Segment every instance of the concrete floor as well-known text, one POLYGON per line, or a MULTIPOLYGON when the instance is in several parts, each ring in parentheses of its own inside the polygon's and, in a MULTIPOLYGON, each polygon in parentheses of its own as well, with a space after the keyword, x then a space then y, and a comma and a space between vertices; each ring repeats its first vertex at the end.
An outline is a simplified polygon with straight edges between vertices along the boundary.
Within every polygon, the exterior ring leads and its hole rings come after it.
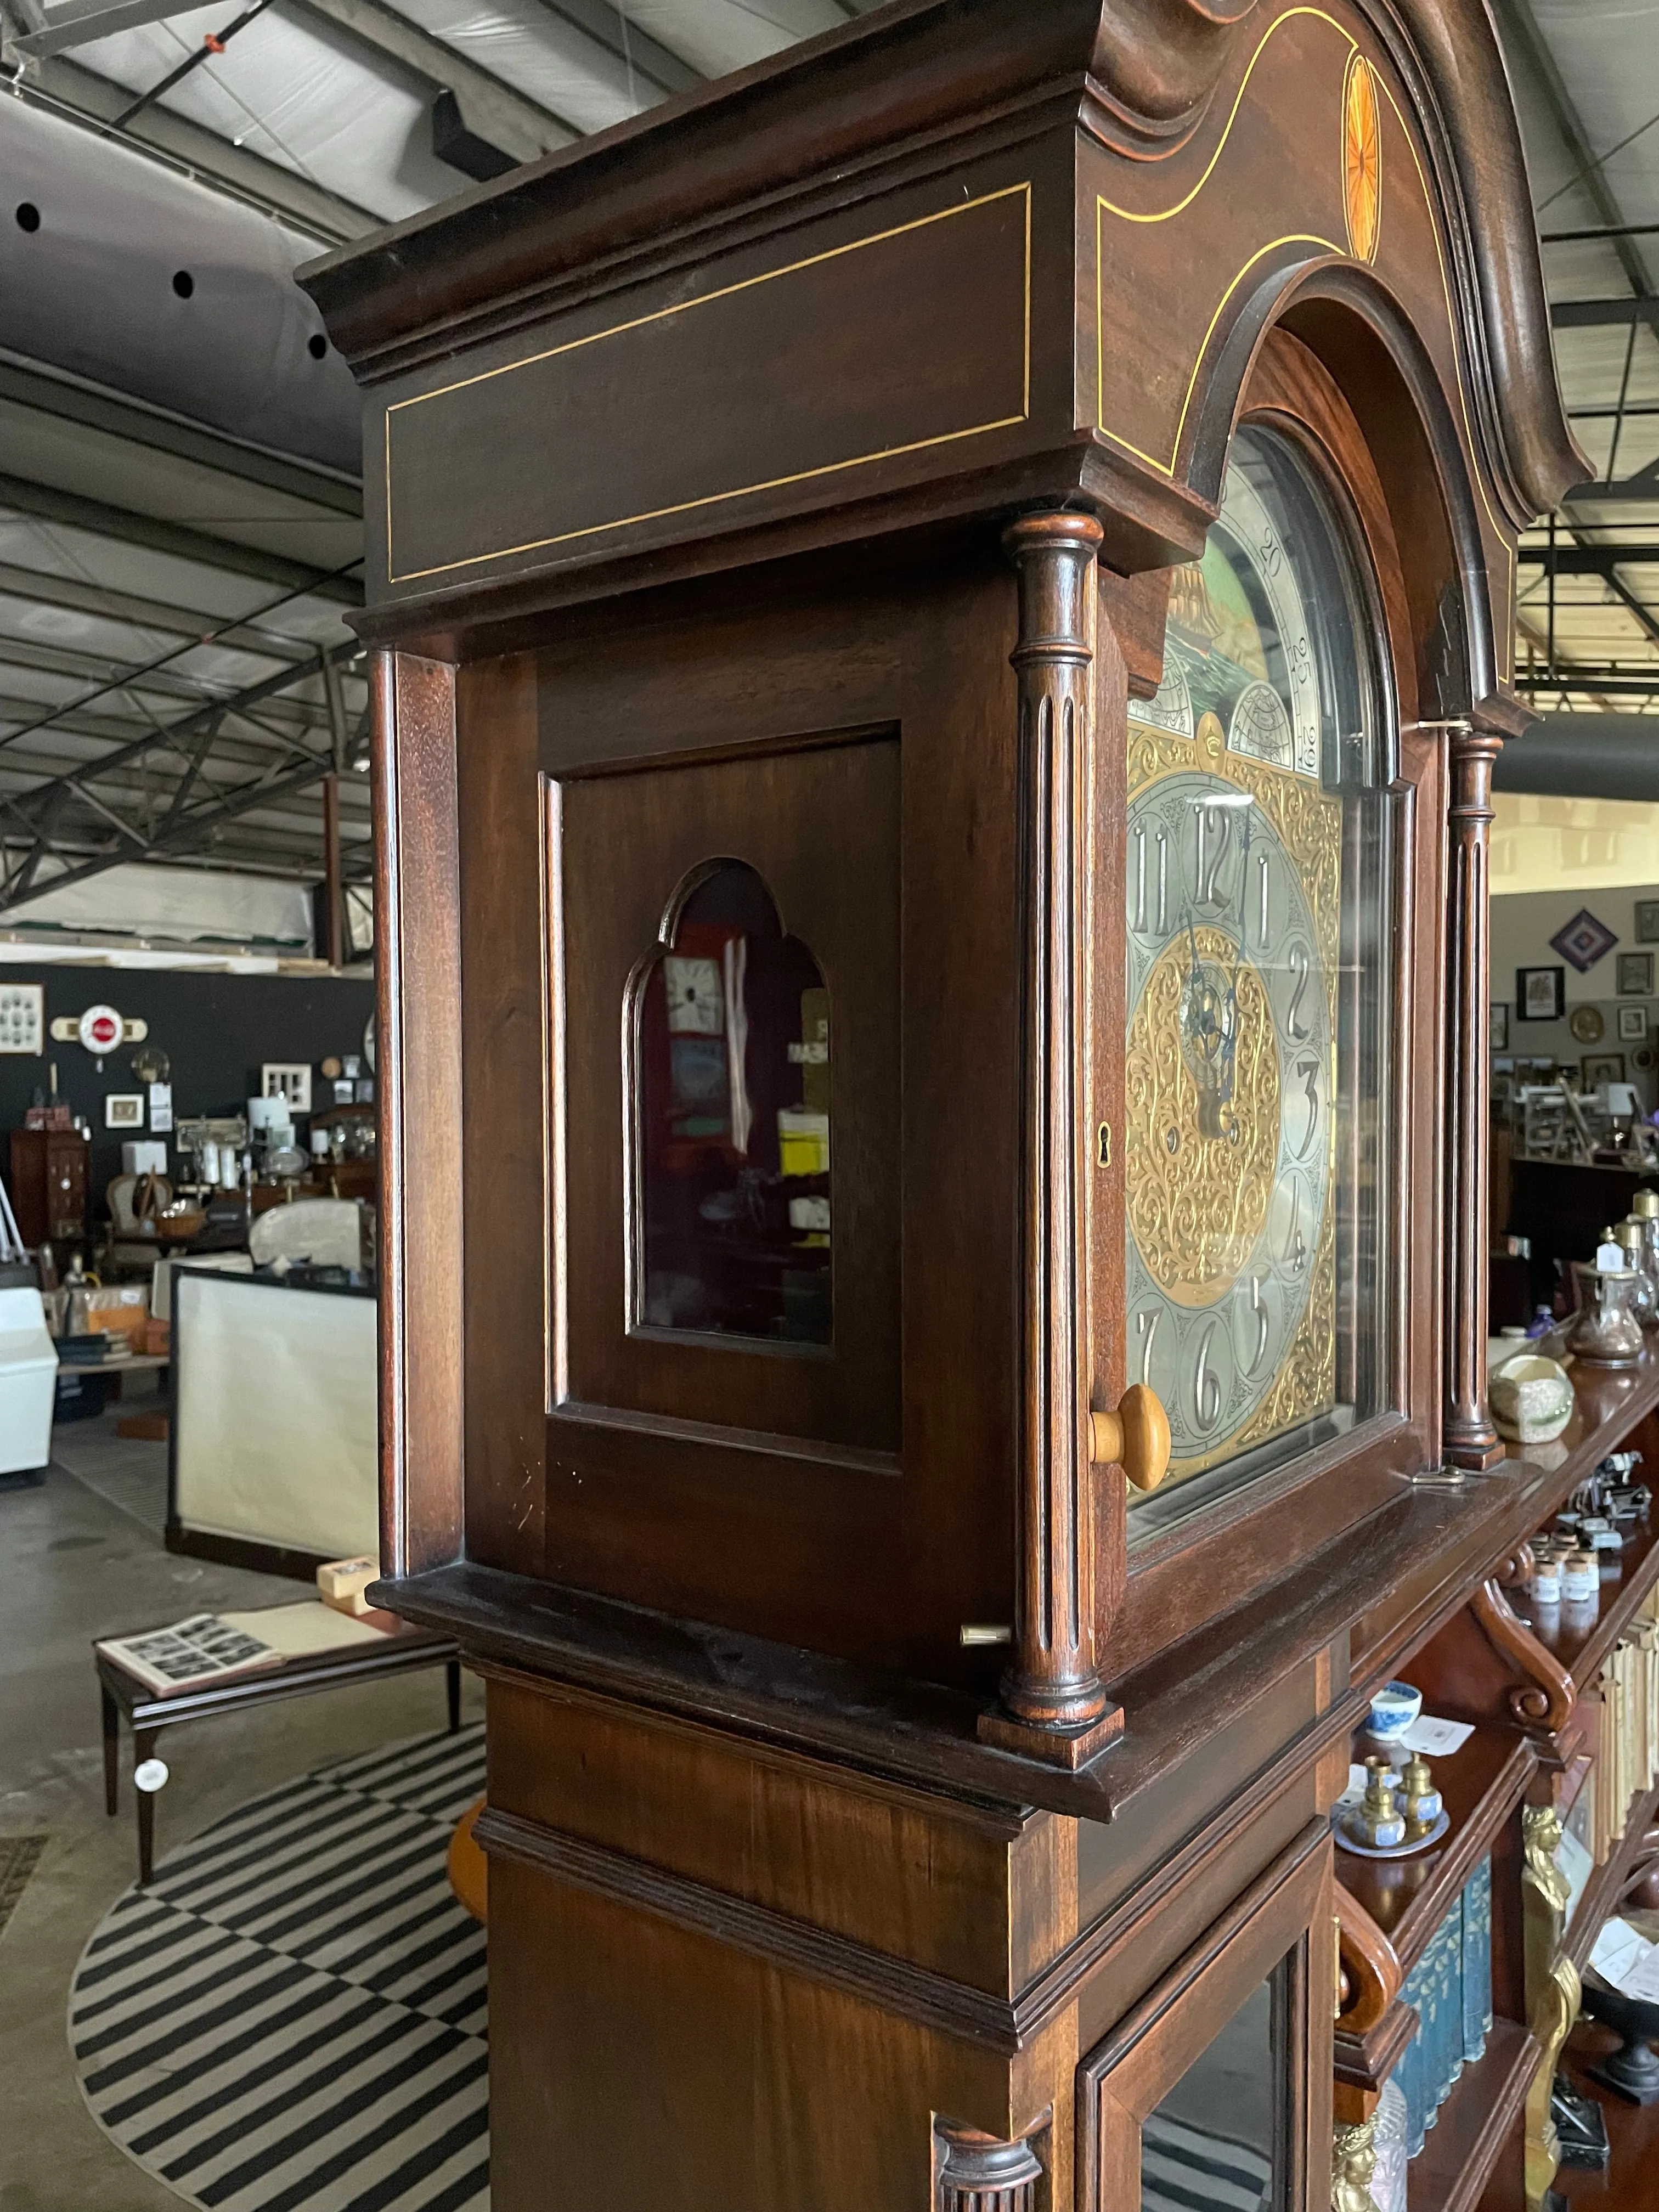
MULTIPOLYGON (((45 1486, 0 1492, 0 1836, 45 1834, 47 1846, 0 1939, 0 2212, 161 2212, 185 2201, 147 2175, 103 2136, 85 2107, 75 2080, 65 2031, 66 1994, 75 1962, 100 1917, 137 1874, 130 1742, 124 1734, 120 1815, 104 1814, 99 1702, 89 1646, 92 1638, 164 1624, 194 1611, 294 1601, 304 1592, 297 1583, 173 1556, 163 1549, 167 1447, 120 1441, 108 1416, 57 1429, 52 1467, 45 1486)), ((242 1802, 328 1759, 444 1725, 443 1674, 436 1669, 384 1684, 341 1690, 169 1731, 160 1747, 173 1776, 156 1803, 158 1858, 242 1802)), ((466 1717, 482 1715, 482 1692, 465 1683, 466 1717)))

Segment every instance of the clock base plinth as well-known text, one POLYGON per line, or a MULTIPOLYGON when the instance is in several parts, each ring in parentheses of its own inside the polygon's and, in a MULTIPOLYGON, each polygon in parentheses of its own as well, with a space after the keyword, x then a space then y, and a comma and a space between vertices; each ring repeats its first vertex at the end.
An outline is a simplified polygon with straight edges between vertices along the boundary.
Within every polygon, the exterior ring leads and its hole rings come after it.
POLYGON ((1506 1447, 1494 1430, 1483 1436, 1478 1432, 1462 1437, 1443 1437, 1443 1452, 1447 1463, 1473 1472, 1489 1472, 1503 1464, 1507 1457, 1506 1447))
POLYGON ((1023 1719, 1000 1705, 980 1714, 975 1729, 980 1740, 1006 1750, 1074 1771, 1085 1766, 1121 1737, 1125 1725, 1122 1708, 1114 1708, 1083 1729, 1063 1729, 1023 1719))

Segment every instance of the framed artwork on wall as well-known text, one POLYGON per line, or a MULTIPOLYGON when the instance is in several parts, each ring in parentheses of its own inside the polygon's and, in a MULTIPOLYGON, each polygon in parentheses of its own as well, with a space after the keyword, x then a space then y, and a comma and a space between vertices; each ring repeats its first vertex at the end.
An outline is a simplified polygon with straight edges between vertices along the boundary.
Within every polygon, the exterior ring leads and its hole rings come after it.
POLYGON ((1620 952, 1617 961, 1617 976, 1618 990, 1620 996, 1641 997, 1652 996, 1654 990, 1654 956, 1652 952, 1620 952))
POLYGON ((37 984, 0 982, 0 1054, 40 1055, 44 1050, 44 987, 37 984))
POLYGON ((1621 1054, 1588 1054, 1582 1062, 1583 1088, 1588 1091, 1609 1083, 1623 1083, 1626 1079, 1625 1056, 1621 1054))
POLYGON ((1591 1004, 1585 1003, 1576 1006, 1568 1018, 1570 1032, 1576 1042, 1586 1045, 1596 1044, 1601 1041, 1605 1030, 1605 1022, 1600 1008, 1591 1004))
POLYGON ((1516 970, 1516 1008, 1517 1019, 1531 1021, 1560 1019, 1564 1011, 1565 990, 1565 968, 1558 966, 1543 968, 1522 968, 1516 970))
POLYGON ((1551 947, 1581 973, 1586 973, 1618 943, 1617 935, 1587 909, 1582 909, 1549 939, 1551 947))
POLYGON ((144 1127, 144 1095, 141 1093, 106 1094, 104 1098, 106 1128, 141 1129, 144 1127))
POLYGON ((1622 1005, 1617 1008, 1617 1034, 1621 1042, 1644 1039, 1649 1034, 1649 1012, 1646 1006, 1622 1005))
POLYGON ((1507 1050, 1509 1043, 1510 1008, 1508 1003, 1493 1001, 1490 1006, 1489 1046, 1492 1052, 1502 1052, 1507 1050))
POLYGON ((1634 904, 1635 935, 1638 943, 1659 943, 1659 899, 1637 900, 1634 904))

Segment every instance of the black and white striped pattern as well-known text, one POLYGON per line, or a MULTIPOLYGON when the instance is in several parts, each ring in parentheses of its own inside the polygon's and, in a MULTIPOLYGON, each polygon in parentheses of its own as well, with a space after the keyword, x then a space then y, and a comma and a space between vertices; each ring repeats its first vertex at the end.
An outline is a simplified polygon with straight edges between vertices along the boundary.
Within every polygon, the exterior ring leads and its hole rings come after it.
POLYGON ((1272 2200, 1273 2161, 1252 2147, 1154 2112, 1142 2124, 1141 2212, 1262 2212, 1272 2200))
POLYGON ((149 1889, 126 1891, 90 1939, 71 1984, 69 2034, 82 2090, 96 2119, 130 2156, 188 2202, 221 2212, 488 2212, 485 1934, 456 1904, 446 1880, 445 1856, 455 1820, 483 1790, 483 1732, 477 1728, 410 1741, 313 1773, 232 1814, 164 1860, 149 1889))

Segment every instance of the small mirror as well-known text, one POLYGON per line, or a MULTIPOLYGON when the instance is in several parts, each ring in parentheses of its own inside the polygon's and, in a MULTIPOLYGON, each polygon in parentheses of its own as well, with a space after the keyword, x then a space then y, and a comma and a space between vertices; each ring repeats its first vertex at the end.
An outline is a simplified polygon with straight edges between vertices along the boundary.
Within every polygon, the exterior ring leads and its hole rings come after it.
POLYGON ((630 984, 629 1078, 635 1206, 631 1325, 635 1330, 749 1339, 787 1346, 829 1347, 832 1340, 830 996, 810 949, 786 933, 764 880, 748 865, 726 859, 694 872, 672 901, 659 947, 630 984))

